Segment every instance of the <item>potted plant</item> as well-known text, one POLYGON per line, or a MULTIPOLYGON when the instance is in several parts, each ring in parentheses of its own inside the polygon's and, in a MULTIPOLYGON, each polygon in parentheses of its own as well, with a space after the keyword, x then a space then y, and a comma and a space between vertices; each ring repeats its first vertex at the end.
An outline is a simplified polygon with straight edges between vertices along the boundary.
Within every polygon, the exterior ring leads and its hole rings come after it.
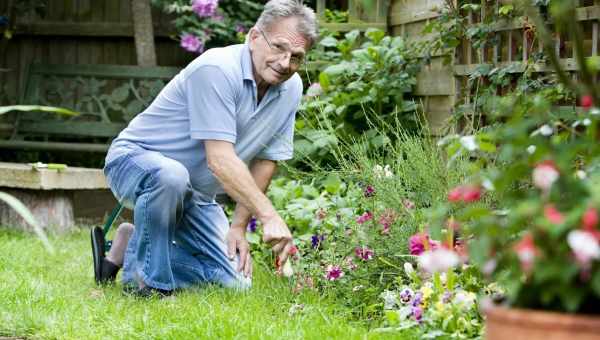
POLYGON ((444 239, 443 233, 461 235, 458 239, 467 244, 469 262, 477 266, 490 281, 498 282, 505 290, 504 300, 486 306, 486 339, 600 339, 600 133, 598 129, 600 121, 599 90, 592 78, 600 69, 596 58, 585 59, 580 25, 575 21, 574 3, 561 1, 550 5, 549 12, 558 26, 571 33, 580 70, 579 82, 574 82, 561 68, 552 49, 554 45, 536 8, 527 8, 529 16, 535 22, 538 36, 550 50, 545 52, 559 79, 556 85, 534 93, 516 93, 491 100, 486 107, 487 116, 497 123, 472 136, 452 136, 442 141, 448 148, 450 162, 464 154, 473 161, 474 175, 465 185, 449 190, 447 206, 436 209, 430 224, 432 237, 444 239), (561 110, 554 105, 576 97, 582 109, 561 110))

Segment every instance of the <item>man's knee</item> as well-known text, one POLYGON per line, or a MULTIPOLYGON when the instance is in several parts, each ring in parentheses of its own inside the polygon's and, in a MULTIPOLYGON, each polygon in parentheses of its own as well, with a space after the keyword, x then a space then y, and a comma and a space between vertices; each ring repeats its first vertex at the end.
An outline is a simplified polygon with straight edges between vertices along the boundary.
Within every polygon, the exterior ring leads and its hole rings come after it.
POLYGON ((187 192, 191 190, 190 179, 189 173, 184 166, 176 162, 170 162, 167 166, 161 167, 154 172, 153 177, 156 185, 171 192, 177 196, 184 196, 187 192))

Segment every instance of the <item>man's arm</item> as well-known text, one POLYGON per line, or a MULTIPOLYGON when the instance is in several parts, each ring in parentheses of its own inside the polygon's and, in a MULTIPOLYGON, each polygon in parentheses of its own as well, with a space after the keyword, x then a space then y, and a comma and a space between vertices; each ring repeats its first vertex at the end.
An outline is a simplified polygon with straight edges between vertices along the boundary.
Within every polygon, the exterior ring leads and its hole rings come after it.
MULTIPOLYGON (((258 188, 264 193, 265 193, 277 168, 277 164, 275 161, 260 159, 255 159, 250 166, 250 172, 258 188)), ((241 228, 245 229, 252 215, 252 214, 243 204, 237 204, 233 216, 231 227, 234 228, 241 228)))
POLYGON ((215 140, 205 140, 205 144, 208 166, 223 186, 224 189, 237 203, 242 205, 259 219, 263 225, 263 241, 273 244, 273 251, 278 254, 281 263, 285 263, 289 252, 293 245, 292 240, 292 236, 287 226, 264 193, 262 189, 258 186, 248 168, 243 161, 238 158, 234 150, 233 144, 228 142, 215 140))

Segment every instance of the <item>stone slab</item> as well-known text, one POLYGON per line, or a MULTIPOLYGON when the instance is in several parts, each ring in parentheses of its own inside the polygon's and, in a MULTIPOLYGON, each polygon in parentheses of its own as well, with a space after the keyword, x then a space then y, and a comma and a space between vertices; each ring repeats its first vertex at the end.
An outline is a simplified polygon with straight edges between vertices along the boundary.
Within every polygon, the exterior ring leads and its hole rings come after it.
POLYGON ((63 170, 35 169, 31 165, 20 163, 14 163, 0 162, 0 187, 45 190, 70 190, 93 189, 109 189, 104 175, 101 169, 70 167, 63 170))

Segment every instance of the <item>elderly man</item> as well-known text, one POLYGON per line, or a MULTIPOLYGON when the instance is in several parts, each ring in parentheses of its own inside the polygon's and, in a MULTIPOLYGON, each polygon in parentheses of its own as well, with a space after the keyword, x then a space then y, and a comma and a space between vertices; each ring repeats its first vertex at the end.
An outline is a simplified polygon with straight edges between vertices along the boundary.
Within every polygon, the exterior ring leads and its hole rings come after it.
MULTIPOLYGON (((251 285, 252 261, 245 236, 246 226, 252 214, 263 224, 263 240, 271 245, 281 264, 285 262, 293 245, 290 230, 264 193, 276 169, 276 162, 291 159, 295 113, 302 95, 302 83, 297 71, 318 35, 315 13, 297 0, 272 0, 267 3, 255 26, 250 30, 245 44, 212 49, 198 57, 169 82, 147 109, 132 120, 128 127, 113 141, 106 158, 105 175, 114 194, 120 202, 134 210, 135 229, 128 243, 118 239, 122 233, 117 233, 111 253, 124 251, 123 283, 139 295, 157 294, 166 295, 177 289, 200 283, 217 283, 226 287, 247 288, 251 285), (230 227, 222 208, 214 201, 215 195, 221 188, 237 202, 230 227)), ((104 241, 93 237, 96 279, 102 281, 114 280, 119 264, 110 260, 120 256, 104 256, 98 245, 104 241)))

